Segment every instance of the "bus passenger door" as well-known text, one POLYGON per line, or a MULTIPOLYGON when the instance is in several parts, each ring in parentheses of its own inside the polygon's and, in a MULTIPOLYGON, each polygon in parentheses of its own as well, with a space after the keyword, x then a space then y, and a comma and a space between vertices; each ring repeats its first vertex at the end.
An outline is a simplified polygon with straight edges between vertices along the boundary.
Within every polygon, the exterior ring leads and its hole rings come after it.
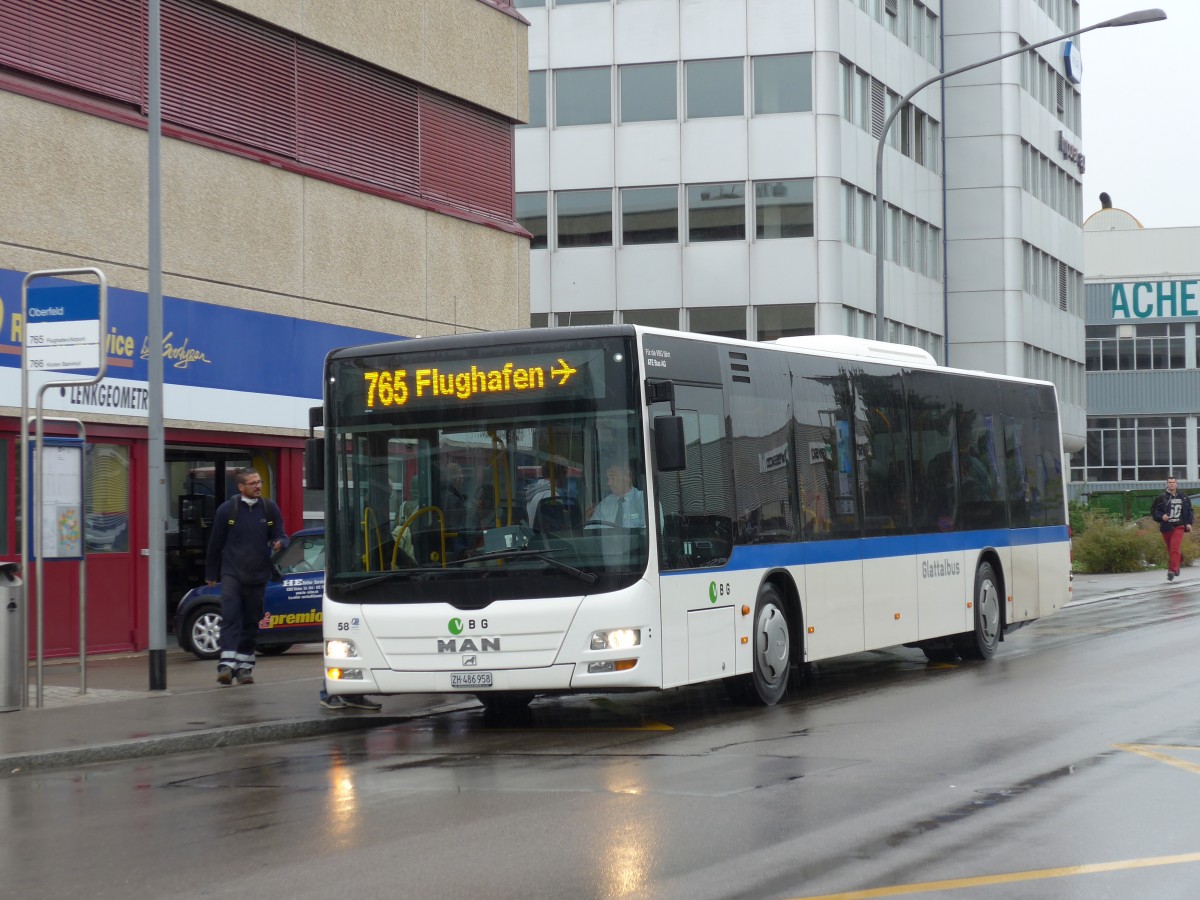
MULTIPOLYGON (((659 544, 663 686, 668 687, 733 674, 736 645, 734 607, 736 602, 753 602, 753 592, 745 597, 747 575, 728 571, 726 566, 733 549, 733 493, 730 481, 730 444, 725 425, 723 397, 720 389, 676 384, 675 391, 676 414, 683 419, 687 467, 681 472, 660 472, 654 469, 659 544)), ((650 417, 668 412, 664 403, 662 413, 652 409, 650 417)))

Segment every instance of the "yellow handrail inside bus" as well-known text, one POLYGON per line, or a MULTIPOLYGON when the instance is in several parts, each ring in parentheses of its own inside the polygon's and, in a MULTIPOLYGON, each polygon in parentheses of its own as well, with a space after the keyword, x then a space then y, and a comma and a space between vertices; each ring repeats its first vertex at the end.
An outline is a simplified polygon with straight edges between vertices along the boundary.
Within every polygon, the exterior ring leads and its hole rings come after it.
MULTIPOLYGON (((364 571, 371 571, 369 567, 370 559, 370 537, 371 529, 370 520, 376 517, 370 506, 364 508, 364 513, 362 523, 364 534, 364 546, 363 563, 364 571)), ((380 571, 383 570, 382 542, 377 541, 377 547, 380 571)), ((379 533, 378 523, 374 528, 377 538, 379 533)))
POLYGON ((507 525, 512 526, 513 510, 512 482, 510 476, 507 455, 507 450, 495 431, 487 431, 493 442, 493 453, 489 461, 492 472, 492 479, 494 512, 496 527, 501 527, 500 506, 500 483, 502 475, 505 485, 505 499, 508 512, 508 518, 507 525))
POLYGON ((394 532, 394 544, 390 568, 395 569, 401 542, 400 539, 403 534, 419 516, 427 512, 435 512, 440 519, 440 541, 441 547, 440 560, 442 568, 446 568, 446 539, 445 516, 443 510, 439 507, 431 505, 419 508, 410 515, 394 532))

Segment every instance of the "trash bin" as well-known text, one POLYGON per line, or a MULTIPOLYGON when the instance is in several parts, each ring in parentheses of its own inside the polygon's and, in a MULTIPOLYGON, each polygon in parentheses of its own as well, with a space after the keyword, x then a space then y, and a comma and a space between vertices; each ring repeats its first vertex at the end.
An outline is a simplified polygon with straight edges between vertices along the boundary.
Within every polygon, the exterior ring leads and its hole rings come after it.
POLYGON ((26 664, 23 653, 21 605, 24 601, 23 594, 23 583, 19 575, 21 565, 16 562, 0 562, 0 713, 22 709, 21 689, 23 669, 26 664))

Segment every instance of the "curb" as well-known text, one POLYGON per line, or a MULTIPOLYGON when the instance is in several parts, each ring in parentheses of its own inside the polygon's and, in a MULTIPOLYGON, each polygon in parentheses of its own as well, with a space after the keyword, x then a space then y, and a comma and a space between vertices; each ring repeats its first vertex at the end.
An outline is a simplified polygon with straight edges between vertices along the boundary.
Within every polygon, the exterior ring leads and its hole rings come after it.
POLYGON ((178 732, 84 746, 30 751, 0 755, 0 778, 56 768, 244 746, 358 731, 406 723, 412 720, 474 707, 475 702, 455 702, 422 708, 406 714, 347 713, 235 726, 225 726, 189 732, 178 732))
POLYGON ((1106 593, 1073 599, 1062 607, 1066 609, 1106 601, 1127 598, 1131 596, 1140 596, 1151 595, 1167 591, 1190 590, 1200 587, 1200 580, 1190 580, 1181 582, 1165 582, 1151 586, 1140 585, 1126 587, 1106 593))
POLYGON ((118 761, 188 752, 202 751, 369 729, 406 722, 415 716, 396 716, 353 715, 334 718, 317 718, 208 729, 194 732, 183 732, 87 746, 24 752, 0 756, 0 778, 35 771, 59 767, 118 761))

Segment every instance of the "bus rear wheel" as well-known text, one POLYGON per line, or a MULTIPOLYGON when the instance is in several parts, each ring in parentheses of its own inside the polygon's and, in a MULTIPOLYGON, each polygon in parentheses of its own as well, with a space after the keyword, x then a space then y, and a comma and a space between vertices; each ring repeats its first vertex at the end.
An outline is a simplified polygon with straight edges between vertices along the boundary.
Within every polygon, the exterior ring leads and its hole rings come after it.
POLYGON ((963 635, 956 648, 963 659, 984 660, 992 658, 998 648, 1002 625, 1002 608, 1000 584, 991 563, 980 563, 976 573, 974 592, 974 630, 963 635))
POLYGON ((753 647, 753 671, 743 682, 744 697, 747 701, 768 706, 775 705, 785 695, 792 665, 791 650, 791 630, 784 601, 775 585, 765 584, 760 588, 755 608, 751 639, 753 647))

